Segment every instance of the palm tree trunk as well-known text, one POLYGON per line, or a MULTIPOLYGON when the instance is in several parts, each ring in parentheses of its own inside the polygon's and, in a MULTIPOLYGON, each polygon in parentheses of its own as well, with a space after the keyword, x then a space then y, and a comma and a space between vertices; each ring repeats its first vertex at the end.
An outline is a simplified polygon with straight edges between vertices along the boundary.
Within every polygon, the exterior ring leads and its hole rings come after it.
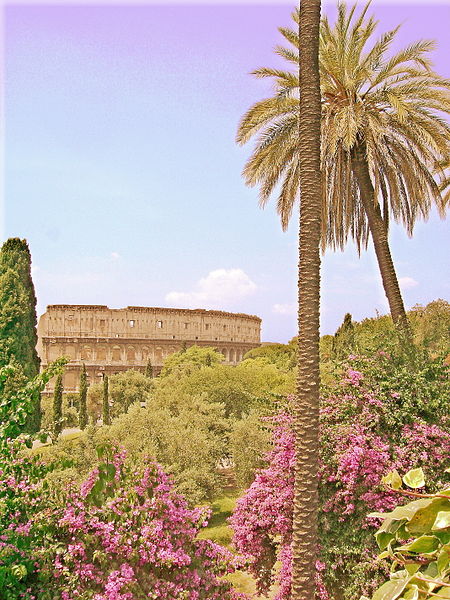
POLYGON ((371 234, 384 288, 388 301, 392 318, 394 322, 407 337, 411 339, 411 331, 405 310, 399 285, 389 246, 387 228, 381 214, 380 208, 374 197, 374 190, 370 176, 366 155, 365 143, 361 142, 354 147, 352 154, 352 168, 359 186, 361 201, 367 216, 369 228, 371 234))
POLYGON ((319 317, 320 283, 321 179, 320 166, 320 130, 321 106, 319 68, 318 63, 320 11, 320 0, 301 0, 299 25, 300 45, 300 108, 299 133, 300 179, 299 286, 299 306, 298 325, 299 329, 297 390, 294 412, 294 426, 296 441, 296 471, 294 493, 292 557, 292 600, 313 600, 315 593, 315 565, 317 553, 317 530, 318 496, 317 481, 318 461, 319 389, 319 317))

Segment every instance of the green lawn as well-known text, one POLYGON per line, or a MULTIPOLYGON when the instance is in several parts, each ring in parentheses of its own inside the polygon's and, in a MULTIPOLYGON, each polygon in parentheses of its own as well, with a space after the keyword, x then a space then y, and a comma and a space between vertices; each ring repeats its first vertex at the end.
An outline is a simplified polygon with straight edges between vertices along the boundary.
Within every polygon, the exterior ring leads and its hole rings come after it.
POLYGON ((209 539, 221 545, 230 547, 232 538, 232 531, 226 521, 231 515, 239 495, 236 489, 231 489, 222 496, 214 501, 211 506, 213 511, 207 527, 199 533, 198 537, 202 539, 209 539))
MULTIPOLYGON (((233 486, 229 485, 226 489, 225 493, 211 504, 212 514, 207 527, 199 533, 198 537, 202 539, 209 539, 232 550, 233 550, 231 543, 232 537, 232 531, 227 522, 233 511, 237 500, 241 493, 238 489, 233 486)), ((229 580, 237 591, 251 595, 256 594, 256 587, 253 577, 244 571, 238 571, 228 575, 224 578, 229 580)), ((257 598, 257 596, 252 597, 257 598)))
MULTIPOLYGON (((218 498, 214 500, 211 506, 213 512, 207 527, 199 533, 198 537, 202 539, 209 539, 232 550, 233 550, 231 543, 232 537, 232 531, 227 522, 233 511, 237 500, 240 496, 242 492, 232 485, 227 485, 224 494, 218 498)), ((255 582, 252 576, 245 571, 238 571, 228 575, 224 578, 229 580, 237 591, 242 593, 246 593, 256 600, 262 600, 268 597, 257 596, 255 582)), ((274 597, 275 589, 275 585, 274 590, 270 592, 268 598, 274 597)))

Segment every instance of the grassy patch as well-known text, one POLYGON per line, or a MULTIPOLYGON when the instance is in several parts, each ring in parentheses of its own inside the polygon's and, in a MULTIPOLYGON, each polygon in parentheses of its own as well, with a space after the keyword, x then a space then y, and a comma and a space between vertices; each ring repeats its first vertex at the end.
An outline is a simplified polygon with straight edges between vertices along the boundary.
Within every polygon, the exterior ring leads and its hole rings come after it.
POLYGON ((207 527, 198 534, 199 539, 209 539, 223 546, 230 546, 232 538, 232 531, 227 522, 227 520, 231 515, 234 509, 237 499, 239 495, 237 490, 233 489, 214 501, 211 506, 213 511, 207 527))

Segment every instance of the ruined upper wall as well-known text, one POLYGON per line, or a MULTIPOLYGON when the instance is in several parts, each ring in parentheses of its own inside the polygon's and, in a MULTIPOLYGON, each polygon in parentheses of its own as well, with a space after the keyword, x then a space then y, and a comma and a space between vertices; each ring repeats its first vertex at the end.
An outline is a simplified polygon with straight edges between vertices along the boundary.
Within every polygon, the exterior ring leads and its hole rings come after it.
POLYGON ((261 319, 257 316, 220 311, 199 309, 183 309, 152 307, 129 307, 121 309, 111 309, 103 305, 49 305, 39 321, 38 332, 39 337, 94 337, 111 338, 207 341, 216 342, 243 342, 259 344, 261 319))

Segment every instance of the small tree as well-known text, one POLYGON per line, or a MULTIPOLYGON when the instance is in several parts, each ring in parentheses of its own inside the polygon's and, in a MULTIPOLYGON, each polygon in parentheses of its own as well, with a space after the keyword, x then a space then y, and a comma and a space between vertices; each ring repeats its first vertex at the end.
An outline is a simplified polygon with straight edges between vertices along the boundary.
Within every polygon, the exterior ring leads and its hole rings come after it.
POLYGON ((335 358, 342 359, 346 358, 353 351, 355 339, 354 326, 352 320, 352 315, 346 312, 343 322, 337 330, 333 338, 332 351, 335 358))
POLYGON ((79 427, 83 430, 85 429, 88 423, 87 404, 87 392, 88 388, 86 368, 84 362, 82 368, 80 377, 79 396, 79 427))
POLYGON ((165 360, 161 372, 161 377, 164 377, 176 371, 179 372, 183 372, 196 370, 206 366, 213 366, 218 364, 224 360, 224 356, 213 348, 211 347, 204 347, 192 346, 185 350, 181 350, 170 355, 165 360))
MULTIPOLYGON (((18 238, 9 238, 0 249, 0 366, 12 365, 14 369, 14 376, 5 387, 5 392, 13 394, 15 390, 19 389, 38 374, 40 362, 36 351, 37 335, 36 299, 33 282, 31 276, 31 257, 27 242, 18 238)), ((24 430, 31 433, 37 432, 40 427, 41 414, 40 409, 40 394, 36 390, 34 400, 34 410, 28 413, 27 420, 24 426, 24 430)))
POLYGON ((105 374, 103 378, 103 425, 110 425, 111 423, 110 411, 109 400, 109 385, 108 376, 105 374))
POLYGON ((63 416, 62 411, 62 405, 63 387, 62 374, 58 374, 56 379, 54 391, 53 404, 53 431, 55 436, 57 436, 61 433, 62 429, 63 416))
POLYGON ((145 375, 150 378, 153 378, 153 367, 150 358, 149 358, 147 363, 145 371, 145 375))

